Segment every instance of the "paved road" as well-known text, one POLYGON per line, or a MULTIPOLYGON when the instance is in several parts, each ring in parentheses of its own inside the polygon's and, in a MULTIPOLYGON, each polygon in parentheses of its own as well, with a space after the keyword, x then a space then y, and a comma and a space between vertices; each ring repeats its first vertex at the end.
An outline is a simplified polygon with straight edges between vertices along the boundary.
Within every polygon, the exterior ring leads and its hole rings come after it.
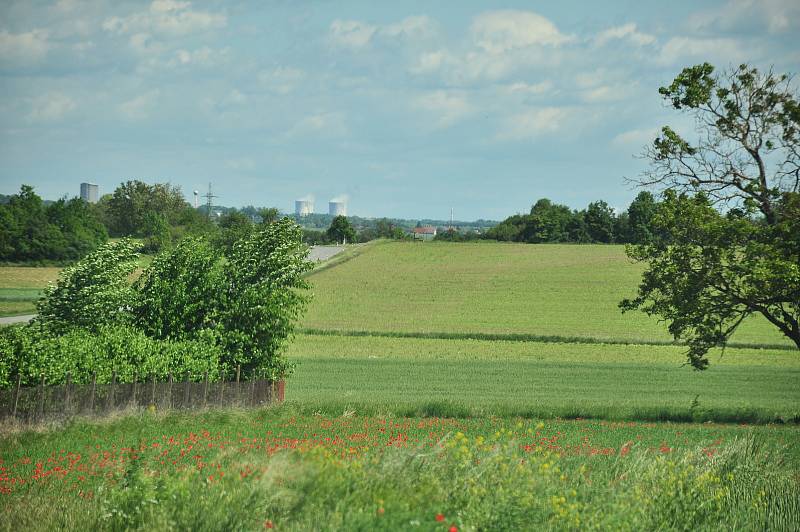
MULTIPOLYGON (((330 259, 347 248, 340 246, 312 246, 309 255, 309 260, 314 261, 324 261, 330 259)), ((18 323, 24 323, 29 321, 36 316, 34 315, 23 315, 19 316, 0 317, 0 325, 6 325, 18 323)))
POLYGON ((22 323, 30 321, 36 315, 20 315, 22 316, 0 317, 0 325, 5 325, 18 323, 22 323))
POLYGON ((342 246, 312 246, 310 252, 309 256, 309 260, 314 261, 324 261, 329 259, 341 252, 346 248, 342 246))

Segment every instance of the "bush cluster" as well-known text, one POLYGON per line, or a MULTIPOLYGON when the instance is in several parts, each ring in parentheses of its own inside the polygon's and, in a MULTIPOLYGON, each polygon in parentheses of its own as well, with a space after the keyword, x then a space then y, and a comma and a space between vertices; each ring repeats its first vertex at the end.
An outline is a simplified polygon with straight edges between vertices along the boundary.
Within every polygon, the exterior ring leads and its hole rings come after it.
POLYGON ((38 305, 38 317, 29 325, 0 330, 0 386, 10 386, 20 378, 24 384, 37 384, 42 374, 48 384, 61 383, 69 371, 74 382, 87 382, 95 371, 99 382, 107 382, 115 370, 119 382, 130 382, 136 374, 163 378, 170 374, 201 376, 207 371, 212 380, 240 366, 248 375, 255 372, 273 379, 282 378, 292 370, 282 353, 307 302, 306 283, 301 276, 311 268, 299 226, 287 218, 265 225, 236 242, 225 255, 203 238, 189 238, 158 256, 132 285, 130 278, 137 266, 136 244, 128 239, 106 244, 80 262, 63 270, 57 283, 48 287, 38 305))

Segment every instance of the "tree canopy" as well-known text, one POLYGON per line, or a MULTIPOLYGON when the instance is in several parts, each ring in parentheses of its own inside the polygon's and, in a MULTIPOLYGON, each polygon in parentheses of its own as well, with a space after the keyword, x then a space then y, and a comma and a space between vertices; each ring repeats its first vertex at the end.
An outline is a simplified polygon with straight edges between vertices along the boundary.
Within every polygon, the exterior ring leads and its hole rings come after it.
POLYGON ((353 242, 356 238, 356 233, 346 216, 339 215, 334 217, 327 231, 327 235, 330 240, 336 242, 353 242))
POLYGON ((40 261, 53 261, 62 262, 80 259, 106 241, 108 237, 106 230, 93 208, 78 198, 59 200, 46 205, 30 186, 22 185, 19 193, 11 196, 7 204, 0 204, 0 260, 17 262, 40 261))
POLYGON ((697 128, 689 141, 667 126, 644 153, 651 166, 638 180, 641 185, 662 187, 665 191, 664 200, 652 217, 657 231, 671 234, 669 239, 654 234, 652 242, 629 247, 628 252, 633 259, 648 264, 636 297, 620 303, 623 310, 639 309, 665 320, 673 337, 687 341, 689 363, 698 370, 708 367, 707 352, 713 346, 724 346, 741 323, 752 314, 760 314, 800 348, 800 164, 800 106, 789 76, 763 72, 747 65, 719 74, 706 62, 683 70, 670 85, 658 90, 673 108, 693 116, 697 128))

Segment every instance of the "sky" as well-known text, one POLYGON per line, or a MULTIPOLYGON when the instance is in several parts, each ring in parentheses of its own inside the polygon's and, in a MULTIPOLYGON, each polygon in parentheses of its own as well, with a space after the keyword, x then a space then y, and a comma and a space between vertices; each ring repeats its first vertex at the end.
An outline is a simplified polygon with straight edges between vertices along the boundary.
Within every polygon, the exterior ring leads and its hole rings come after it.
POLYGON ((638 191, 624 180, 638 175, 647 165, 638 155, 664 124, 690 132, 692 120, 666 107, 656 91, 687 66, 707 61, 722 69, 743 63, 790 73, 800 72, 800 2, 794 0, 652 1, 580 2, 570 0, 489 2, 204 1, 1 1, 0 12, 0 193, 13 194, 25 182, 47 199, 78 195, 80 181, 98 183, 102 195, 129 179, 177 184, 190 201, 193 189, 205 193, 210 182, 221 206, 274 206, 291 213, 296 199, 313 197, 316 212, 326 212, 330 198, 347 198, 349 215, 413 218, 458 219, 498 219, 527 210, 541 196, 579 209, 598 199, 624 210, 638 191))

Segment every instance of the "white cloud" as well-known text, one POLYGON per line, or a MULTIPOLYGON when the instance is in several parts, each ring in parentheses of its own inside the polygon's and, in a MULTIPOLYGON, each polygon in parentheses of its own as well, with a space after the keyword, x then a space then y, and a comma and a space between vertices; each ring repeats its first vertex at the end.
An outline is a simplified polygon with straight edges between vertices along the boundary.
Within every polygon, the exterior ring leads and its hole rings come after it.
POLYGON ((56 92, 52 92, 33 99, 31 102, 31 110, 28 115, 28 119, 33 122, 50 122, 59 120, 76 108, 76 104, 74 100, 64 94, 56 92))
POLYGON ((642 46, 655 43, 656 39, 653 35, 643 33, 638 31, 635 23, 629 23, 624 25, 610 28, 598 34, 594 39, 596 45, 601 46, 613 40, 618 40, 625 39, 638 46, 642 46))
POLYGON ((490 53, 496 54, 536 45, 557 46, 570 41, 571 37, 561 33, 553 23, 546 18, 533 12, 512 10, 501 10, 488 12, 478 15, 473 21, 471 28, 472 35, 475 43, 478 47, 490 53))
POLYGON ((36 29, 27 32, 14 34, 4 30, 0 32, 0 62, 25 65, 41 61, 47 53, 50 47, 48 40, 48 30, 36 29))
POLYGON ((333 43, 340 46, 354 48, 360 48, 368 44, 377 30, 377 26, 367 24, 359 21, 349 20, 341 20, 337 19, 332 22, 330 28, 330 38, 333 43))
POLYGON ((437 25, 432 19, 424 15, 407 17, 396 23, 381 26, 354 20, 346 20, 336 19, 331 23, 329 31, 329 38, 334 45, 354 49, 363 48, 379 38, 388 39, 407 39, 414 42, 431 38, 437 33, 437 25))
POLYGON ((202 47, 194 50, 189 50, 181 49, 176 51, 171 59, 165 64, 169 67, 182 66, 198 66, 207 67, 216 66, 227 61, 230 51, 229 47, 218 50, 213 49, 207 46, 202 47))
POLYGON ((726 62, 738 62, 752 57, 753 49, 746 51, 737 40, 729 38, 699 38, 682 36, 671 38, 662 48, 658 59, 662 64, 671 65, 681 61, 690 60, 706 60, 726 62))
POLYGON ((436 72, 442 69, 443 66, 448 63, 452 64, 456 60, 447 50, 438 50, 431 52, 424 52, 419 55, 416 64, 412 65, 409 70, 415 74, 427 74, 436 72))
POLYGON ((402 37, 418 39, 428 38, 436 34, 436 24, 432 19, 424 15, 418 16, 410 16, 397 23, 386 26, 380 30, 381 34, 392 37, 402 37))
POLYGON ((191 2, 178 2, 171 0, 154 0, 150 6, 149 10, 139 12, 123 17, 114 16, 106 19, 102 24, 102 28, 109 32, 120 34, 126 34, 142 32, 152 32, 164 34, 185 35, 190 33, 223 27, 227 22, 227 17, 223 14, 191 9, 191 2))
POLYGON ((647 144, 651 143, 657 137, 659 132, 658 128, 647 128, 643 129, 634 129, 623 132, 615 136, 612 140, 612 144, 619 147, 628 148, 634 147, 636 148, 640 148, 647 144))
POLYGON ((258 75, 258 79, 261 84, 270 91, 279 94, 288 94, 294 91, 306 77, 306 73, 302 70, 291 67, 285 67, 281 66, 270 70, 263 71, 258 75))
POLYGON ((444 128, 449 126, 457 122, 470 114, 473 110, 466 97, 462 94, 451 93, 443 90, 439 90, 423 94, 413 99, 412 106, 417 109, 424 111, 427 114, 436 117, 435 123, 437 127, 444 128))
POLYGON ((800 27, 800 3, 795 0, 730 0, 726 5, 693 14, 689 19, 689 26, 696 31, 717 30, 742 32, 749 30, 754 33, 759 33, 765 30, 769 33, 774 34, 783 33, 800 27))
POLYGON ((325 112, 307 116, 294 125, 287 133, 287 137, 291 138, 311 136, 334 137, 344 136, 347 132, 347 127, 345 121, 344 114, 339 112, 325 112))
POLYGON ((125 118, 135 121, 147 118, 157 102, 160 92, 159 90, 155 89, 135 97, 119 105, 118 109, 125 118))
POLYGON ((550 80, 546 80, 539 83, 531 84, 523 82, 518 82, 510 84, 505 87, 506 91, 511 94, 537 95, 542 95, 551 92, 553 88, 553 84, 550 80))
POLYGON ((517 141, 534 139, 546 133, 554 133, 562 129, 571 118, 574 112, 572 109, 564 107, 541 107, 512 114, 504 120, 496 136, 497 140, 517 141))

